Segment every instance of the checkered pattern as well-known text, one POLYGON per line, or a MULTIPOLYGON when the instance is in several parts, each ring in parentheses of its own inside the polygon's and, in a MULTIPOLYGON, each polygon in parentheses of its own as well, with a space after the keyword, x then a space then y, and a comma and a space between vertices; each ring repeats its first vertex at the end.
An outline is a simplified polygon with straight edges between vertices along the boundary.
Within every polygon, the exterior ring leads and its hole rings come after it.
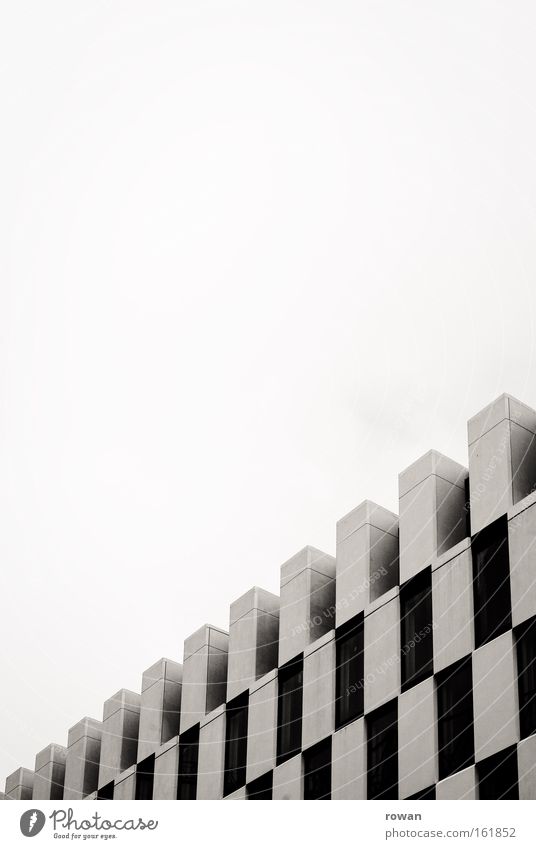
POLYGON ((186 640, 183 665, 163 659, 144 673, 140 695, 123 690, 106 702, 102 722, 87 718, 71 728, 66 746, 49 746, 37 755, 35 772, 21 768, 6 779, 7 798, 301 799, 306 798, 365 799, 373 797, 411 799, 536 798, 536 732, 533 701, 536 695, 536 413, 508 396, 502 396, 469 421, 469 470, 432 451, 401 473, 399 515, 366 501, 338 522, 336 558, 308 547, 282 566, 280 597, 255 588, 232 604, 229 632, 207 625, 186 640), (342 644, 353 633, 356 643, 342 644))

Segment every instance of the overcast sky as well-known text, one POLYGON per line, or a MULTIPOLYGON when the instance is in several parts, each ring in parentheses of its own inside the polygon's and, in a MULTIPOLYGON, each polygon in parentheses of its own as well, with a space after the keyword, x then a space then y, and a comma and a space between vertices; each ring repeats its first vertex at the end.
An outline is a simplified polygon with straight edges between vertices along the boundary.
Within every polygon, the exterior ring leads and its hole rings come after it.
POLYGON ((1 625, 0 779, 21 765, 33 768, 35 753, 51 742, 66 744, 68 728, 86 714, 101 718, 103 701, 122 687, 140 689, 142 671, 163 655, 182 660, 183 639, 205 622, 227 627, 229 604, 254 584, 278 592, 279 565, 307 543, 334 553, 335 521, 366 497, 397 510, 397 473, 432 446, 466 464, 466 420, 504 390, 535 406, 536 7, 530 2, 251 1, 4 2, 0 14, 0 72, 2 131, 0 138, 0 511, 1 625))

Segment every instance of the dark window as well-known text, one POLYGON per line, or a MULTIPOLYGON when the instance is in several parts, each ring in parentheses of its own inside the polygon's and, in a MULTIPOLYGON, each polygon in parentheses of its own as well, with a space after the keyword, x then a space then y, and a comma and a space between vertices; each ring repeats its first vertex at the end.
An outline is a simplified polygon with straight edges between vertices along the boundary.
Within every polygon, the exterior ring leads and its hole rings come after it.
POLYGON ((398 799, 398 739, 397 716, 397 700, 395 699, 367 716, 367 799, 398 799))
POLYGON ((224 796, 228 795, 246 784, 247 747, 248 713, 248 692, 227 703, 226 714, 226 731, 225 754, 224 783, 224 796))
POLYGON ((407 689, 433 674, 433 643, 431 577, 431 568, 427 568, 405 583, 400 589, 401 619, 402 686, 402 690, 407 689))
POLYGON ((271 771, 248 783, 246 787, 247 800, 272 800, 273 786, 273 772, 271 771))
POLYGON ((138 764, 136 771, 136 781, 135 800, 152 800, 153 796, 154 779, 155 757, 153 754, 138 764))
POLYGON ((363 614, 361 613, 336 630, 336 729, 363 715, 363 680, 364 676, 363 631, 363 614))
POLYGON ((520 722, 520 731, 522 739, 536 733, 536 616, 515 630, 516 639, 518 682, 520 722))
POLYGON ((301 751, 303 690, 303 655, 289 662, 279 669, 278 676, 278 716, 277 739, 277 765, 297 754, 301 751))
POLYGON ((303 753, 304 775, 304 798, 307 800, 327 800, 331 799, 331 736, 330 737, 310 748, 303 753))
POLYGON ((435 784, 408 797, 407 796, 407 800, 436 800, 436 789, 435 784))
POLYGON ((114 796, 114 782, 112 781, 106 785, 98 790, 97 795, 97 800, 113 800, 114 796))
POLYGON ((439 779, 443 779, 461 770, 474 763, 473 701, 472 696, 472 661, 470 656, 450 666, 436 677, 437 682, 439 779))
POLYGON ((474 615, 476 649, 503 633, 511 629, 511 596, 509 572, 508 533, 507 519, 505 515, 478 533, 472 540, 474 615))
POLYGON ((517 746, 512 746, 480 762, 477 767, 479 783, 479 800, 519 799, 518 784, 517 746))
POLYGON ((178 800, 195 800, 197 792, 198 759, 199 751, 199 726, 198 724, 179 736, 179 768, 177 794, 178 800))
POLYGON ((471 524, 470 501, 470 490, 469 477, 466 477, 464 481, 465 503, 465 536, 470 538, 471 534, 471 524))

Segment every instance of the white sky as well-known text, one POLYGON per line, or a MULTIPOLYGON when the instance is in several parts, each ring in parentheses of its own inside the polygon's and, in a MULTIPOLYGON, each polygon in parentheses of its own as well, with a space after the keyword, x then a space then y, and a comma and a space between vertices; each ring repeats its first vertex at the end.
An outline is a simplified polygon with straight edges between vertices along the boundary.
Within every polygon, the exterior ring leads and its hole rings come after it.
POLYGON ((0 780, 20 765, 33 767, 35 753, 50 742, 66 743, 67 729, 84 715, 101 716, 103 701, 123 686, 139 690, 142 671, 163 655, 181 660, 183 639, 205 622, 227 626, 229 603, 255 584, 277 592, 280 564, 307 543, 334 553, 335 521, 366 497, 396 510, 398 472, 432 446, 466 463, 466 419, 504 390, 536 406, 535 376, 536 6, 529 2, 390 2, 178 0, 171 2, 4 2, 0 6, 0 216, 0 509, 1 625, 0 780))

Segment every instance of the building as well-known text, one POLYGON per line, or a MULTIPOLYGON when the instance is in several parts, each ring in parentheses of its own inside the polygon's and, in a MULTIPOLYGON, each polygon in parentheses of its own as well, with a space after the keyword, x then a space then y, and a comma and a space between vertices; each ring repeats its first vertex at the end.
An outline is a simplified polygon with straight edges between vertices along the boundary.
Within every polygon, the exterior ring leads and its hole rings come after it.
POLYGON ((143 674, 140 694, 121 689, 104 704, 102 721, 85 717, 69 730, 66 747, 52 744, 36 755, 35 770, 19 769, 6 779, 5 796, 17 799, 461 799, 536 798, 536 411, 505 394, 468 421, 469 469, 433 450, 399 474, 399 516, 367 500, 337 522, 336 557, 307 546, 281 566, 279 597, 255 586, 230 605, 229 631, 206 624, 185 640, 182 664, 162 658, 143 674))

